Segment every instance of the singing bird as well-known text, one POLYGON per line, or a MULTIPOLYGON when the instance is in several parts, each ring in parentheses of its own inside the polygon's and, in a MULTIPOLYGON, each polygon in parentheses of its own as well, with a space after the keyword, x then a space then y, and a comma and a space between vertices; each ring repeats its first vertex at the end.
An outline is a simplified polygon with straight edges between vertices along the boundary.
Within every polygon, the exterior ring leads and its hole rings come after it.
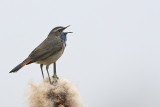
POLYGON ((46 65, 46 68, 50 83, 51 83, 50 75, 49 74, 48 69, 50 64, 54 63, 54 73, 53 78, 58 78, 56 72, 56 62, 62 55, 66 46, 66 43, 67 37, 66 37, 68 33, 73 33, 71 32, 62 32, 68 27, 70 26, 65 27, 59 26, 52 29, 48 35, 48 36, 40 45, 35 48, 25 60, 10 71, 9 73, 16 72, 24 66, 32 63, 36 63, 40 64, 40 66, 43 78, 44 78, 43 69, 43 65, 46 65))

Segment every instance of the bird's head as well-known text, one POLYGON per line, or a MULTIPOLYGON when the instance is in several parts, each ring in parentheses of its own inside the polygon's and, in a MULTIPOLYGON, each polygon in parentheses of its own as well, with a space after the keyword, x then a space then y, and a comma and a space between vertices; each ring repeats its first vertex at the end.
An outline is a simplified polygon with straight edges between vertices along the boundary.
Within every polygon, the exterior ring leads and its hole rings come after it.
POLYGON ((56 27, 53 29, 52 30, 50 33, 54 33, 56 36, 60 36, 63 31, 70 26, 70 25, 65 27, 61 26, 56 27))

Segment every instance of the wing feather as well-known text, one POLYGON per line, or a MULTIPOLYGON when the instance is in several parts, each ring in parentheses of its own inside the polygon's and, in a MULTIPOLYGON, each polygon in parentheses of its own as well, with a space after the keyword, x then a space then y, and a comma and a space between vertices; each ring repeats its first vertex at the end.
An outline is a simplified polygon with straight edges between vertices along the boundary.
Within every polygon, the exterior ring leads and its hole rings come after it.
POLYGON ((52 55, 53 55, 59 51, 63 48, 63 41, 59 38, 61 37, 55 37, 57 36, 50 37, 48 36, 40 45, 33 50, 29 56, 29 57, 33 59, 32 63, 33 62, 34 62, 36 61, 45 59, 52 55))

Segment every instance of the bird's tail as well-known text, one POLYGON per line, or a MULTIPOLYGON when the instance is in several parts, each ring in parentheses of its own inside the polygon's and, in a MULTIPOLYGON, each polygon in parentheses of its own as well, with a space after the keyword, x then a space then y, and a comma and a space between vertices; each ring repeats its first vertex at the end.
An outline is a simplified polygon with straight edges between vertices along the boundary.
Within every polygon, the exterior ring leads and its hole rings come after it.
POLYGON ((16 72, 24 66, 32 61, 32 59, 30 58, 26 58, 23 62, 18 65, 9 72, 10 73, 16 72))

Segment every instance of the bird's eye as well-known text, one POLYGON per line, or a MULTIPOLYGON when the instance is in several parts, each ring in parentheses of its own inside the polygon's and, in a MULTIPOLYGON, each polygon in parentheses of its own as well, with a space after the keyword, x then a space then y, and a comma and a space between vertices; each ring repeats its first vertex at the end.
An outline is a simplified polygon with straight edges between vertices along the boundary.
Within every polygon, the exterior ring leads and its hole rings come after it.
POLYGON ((61 32, 61 30, 58 30, 58 32, 61 32))

